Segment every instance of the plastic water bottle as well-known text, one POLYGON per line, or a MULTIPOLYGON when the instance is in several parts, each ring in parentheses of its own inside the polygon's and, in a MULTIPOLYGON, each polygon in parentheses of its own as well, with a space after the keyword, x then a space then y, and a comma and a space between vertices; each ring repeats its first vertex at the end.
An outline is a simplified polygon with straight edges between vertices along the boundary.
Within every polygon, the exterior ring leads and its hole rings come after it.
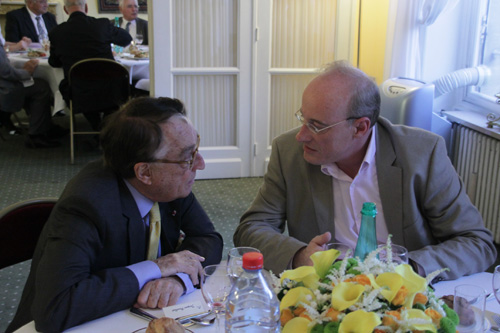
POLYGON ((243 254, 243 271, 234 284, 227 298, 225 314, 225 324, 226 332, 279 332, 279 302, 272 288, 262 273, 263 261, 263 254, 255 252, 251 252, 243 254))

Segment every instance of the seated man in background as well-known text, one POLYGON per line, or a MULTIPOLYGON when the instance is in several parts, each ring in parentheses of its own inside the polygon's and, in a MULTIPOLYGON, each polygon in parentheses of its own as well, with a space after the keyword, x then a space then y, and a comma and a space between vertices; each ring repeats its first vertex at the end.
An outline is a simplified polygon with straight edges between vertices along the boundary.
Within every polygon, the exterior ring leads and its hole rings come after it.
POLYGON ((364 202, 374 202, 377 207, 377 238, 379 243, 385 243, 389 234, 393 235, 392 242, 408 248, 410 263, 422 276, 445 267, 451 269, 440 274, 439 279, 452 279, 486 270, 496 260, 496 251, 490 231, 485 228, 480 214, 470 201, 464 187, 448 157, 443 138, 427 131, 405 126, 398 126, 379 116, 380 102, 379 89, 369 77, 359 70, 343 62, 336 62, 313 80, 304 90, 301 108, 295 114, 302 124, 300 128, 290 131, 274 139, 270 160, 264 182, 250 208, 243 215, 234 236, 235 246, 250 246, 260 249, 264 255, 266 268, 277 274, 291 266, 311 265, 310 255, 323 249, 328 242, 341 242, 355 249, 361 221, 361 209, 364 202), (286 227, 290 236, 283 234, 286 227))
MULTIPOLYGON (((111 48, 112 43, 117 45, 124 46, 130 44, 132 38, 126 31, 120 28, 110 25, 108 19, 104 18, 97 19, 86 15, 88 8, 85 0, 64 0, 64 9, 69 16, 67 22, 62 23, 49 33, 50 45, 50 49, 49 64, 54 67, 62 67, 64 72, 64 77, 59 86, 60 91, 69 106, 69 92, 68 77, 69 71, 72 65, 81 60, 91 58, 101 58, 114 59, 111 48)), ((84 113, 84 115, 90 123, 94 130, 99 130, 101 119, 99 114, 95 113, 84 113)))
POLYGON ((20 134, 19 129, 15 127, 11 120, 12 113, 20 111, 24 108, 29 117, 29 123, 28 136, 25 143, 28 148, 47 148, 59 146, 60 144, 57 140, 68 133, 68 130, 62 128, 52 123, 51 112, 51 91, 49 85, 44 80, 36 78, 31 81, 33 73, 38 65, 39 61, 35 59, 28 60, 22 68, 14 68, 9 62, 3 46, 0 49, 0 125, 4 126, 11 134, 20 134))
MULTIPOLYGON (((143 38, 142 45, 148 45, 148 21, 138 17, 139 6, 137 0, 119 0, 119 8, 122 15, 119 19, 119 23, 121 28, 125 29, 131 36, 135 42, 137 34, 141 34, 143 38)), ((114 20, 111 20, 111 23, 114 24, 114 20)))
POLYGON ((35 251, 30 272, 17 313, 7 332, 11 332, 34 319, 37 331, 60 332, 70 327, 132 307, 160 308, 175 304, 183 292, 190 292, 200 281, 204 265, 220 263, 223 245, 222 238, 191 191, 197 171, 204 169, 204 159, 198 152, 199 136, 188 119, 182 102, 177 99, 144 97, 132 100, 119 111, 108 116, 100 135, 104 159, 87 164, 66 186, 42 232, 35 251))
POLYGON ((43 34, 47 35, 57 24, 56 18, 52 13, 48 12, 48 0, 25 0, 25 7, 11 11, 6 14, 5 35, 5 39, 9 42, 17 43, 25 37, 29 38, 33 42, 40 43, 39 36, 43 34))

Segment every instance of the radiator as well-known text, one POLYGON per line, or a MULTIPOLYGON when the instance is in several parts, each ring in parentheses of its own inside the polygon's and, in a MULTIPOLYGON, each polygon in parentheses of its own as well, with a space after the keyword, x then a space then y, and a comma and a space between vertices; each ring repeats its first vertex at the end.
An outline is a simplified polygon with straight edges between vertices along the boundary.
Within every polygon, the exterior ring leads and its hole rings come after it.
POLYGON ((458 173, 464 182, 467 193, 473 204, 477 207, 483 218, 486 227, 492 231, 495 242, 500 244, 500 151, 500 140, 486 135, 454 122, 452 126, 453 140, 452 138, 453 145, 451 157, 454 165, 458 173))

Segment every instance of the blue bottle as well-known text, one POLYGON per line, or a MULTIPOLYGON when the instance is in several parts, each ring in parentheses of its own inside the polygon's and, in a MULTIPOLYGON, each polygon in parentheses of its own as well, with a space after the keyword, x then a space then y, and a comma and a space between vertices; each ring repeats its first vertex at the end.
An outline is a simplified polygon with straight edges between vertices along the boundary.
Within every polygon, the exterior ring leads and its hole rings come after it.
POLYGON ((377 249, 376 224, 376 216, 377 212, 375 203, 369 202, 365 202, 361 211, 361 223, 360 230, 354 254, 355 257, 359 257, 363 261, 369 253, 377 249))

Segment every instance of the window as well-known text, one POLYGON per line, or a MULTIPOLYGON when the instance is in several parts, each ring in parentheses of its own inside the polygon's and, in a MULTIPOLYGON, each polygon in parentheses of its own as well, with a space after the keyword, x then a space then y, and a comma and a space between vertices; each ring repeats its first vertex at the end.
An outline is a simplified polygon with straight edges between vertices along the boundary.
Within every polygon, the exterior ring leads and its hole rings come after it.
POLYGON ((471 49, 475 51, 471 56, 473 66, 483 65, 489 68, 491 74, 481 86, 474 86, 470 88, 465 99, 487 113, 494 112, 500 117, 500 0, 483 0, 476 3, 479 7, 477 23, 477 33, 471 38, 474 45, 471 49))

